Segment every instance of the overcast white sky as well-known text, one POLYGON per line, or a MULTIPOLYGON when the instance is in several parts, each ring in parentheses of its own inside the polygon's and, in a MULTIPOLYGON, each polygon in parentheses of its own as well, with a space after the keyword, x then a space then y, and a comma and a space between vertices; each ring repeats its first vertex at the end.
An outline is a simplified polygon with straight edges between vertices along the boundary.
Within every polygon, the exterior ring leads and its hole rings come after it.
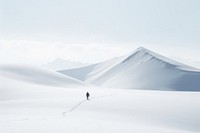
POLYGON ((200 46, 200 0, 0 0, 0 63, 16 63, 39 64, 44 64, 58 57, 73 61, 90 62, 97 62, 116 56, 120 56, 136 49, 137 47, 142 46, 169 57, 191 61, 200 61, 200 56, 199 52, 200 46))

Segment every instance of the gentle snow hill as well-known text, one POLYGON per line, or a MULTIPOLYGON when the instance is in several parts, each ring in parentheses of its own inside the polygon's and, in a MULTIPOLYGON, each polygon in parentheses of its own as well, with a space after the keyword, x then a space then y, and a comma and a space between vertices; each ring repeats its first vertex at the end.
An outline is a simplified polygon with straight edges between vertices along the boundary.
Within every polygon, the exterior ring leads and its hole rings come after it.
MULTIPOLYGON (((23 82, 27 83, 43 85, 52 86, 64 86, 62 87, 71 86, 75 86, 86 85, 83 82, 68 76, 61 74, 57 72, 51 71, 43 68, 30 66, 14 65, 1 65, 0 68, 0 76, 1 80, 3 77, 4 81, 6 78, 7 80, 5 82, 9 80, 7 79, 13 80, 15 80, 19 82, 23 82)), ((10 84, 9 81, 8 84, 10 84)))
POLYGON ((77 68, 89 65, 89 64, 78 62, 71 61, 65 60, 61 58, 58 58, 54 60, 53 61, 46 64, 41 67, 43 67, 53 70, 59 71, 58 70, 68 69, 77 68))
POLYGON ((100 63, 81 68, 76 69, 72 69, 59 71, 60 72, 67 75, 92 84, 107 87, 115 88, 138 89, 166 90, 189 91, 200 91, 200 70, 181 63, 175 61, 153 52, 147 49, 141 47, 129 54, 121 57, 111 59, 107 61, 100 63))

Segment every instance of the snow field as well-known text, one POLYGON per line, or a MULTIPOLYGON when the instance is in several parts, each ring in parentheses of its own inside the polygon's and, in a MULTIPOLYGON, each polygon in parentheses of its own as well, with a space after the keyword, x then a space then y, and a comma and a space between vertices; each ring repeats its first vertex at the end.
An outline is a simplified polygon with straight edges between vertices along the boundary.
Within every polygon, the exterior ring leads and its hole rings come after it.
POLYGON ((153 133, 167 132, 174 133, 186 133, 199 132, 200 114, 199 116, 200 104, 199 102, 200 98, 200 93, 184 92, 149 91, 141 90, 143 91, 129 90, 115 90, 107 88, 51 88, 49 92, 48 88, 44 87, 40 89, 47 89, 46 91, 40 92, 40 94, 37 98, 29 96, 29 98, 18 98, 18 100, 5 100, 0 102, 0 132, 9 133, 35 133, 33 132, 42 133, 53 133, 57 132, 62 133, 68 132, 73 133, 80 133, 85 132, 94 133, 100 133, 102 132, 107 133, 114 132, 118 133, 122 132, 129 133, 135 132, 140 133, 146 133, 144 132, 153 133), (88 90, 91 95, 91 100, 87 102, 85 94, 88 90))

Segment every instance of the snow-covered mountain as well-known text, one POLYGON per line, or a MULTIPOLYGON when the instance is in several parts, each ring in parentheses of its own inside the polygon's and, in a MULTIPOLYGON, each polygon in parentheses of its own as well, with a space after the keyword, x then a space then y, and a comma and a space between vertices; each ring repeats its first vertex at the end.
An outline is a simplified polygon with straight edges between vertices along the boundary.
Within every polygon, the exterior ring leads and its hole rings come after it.
POLYGON ((58 58, 54 60, 53 61, 48 63, 48 64, 43 65, 43 67, 54 70, 59 71, 57 70, 69 69, 81 67, 88 65, 89 65, 89 64, 78 62, 71 61, 65 60, 61 58, 58 58))
POLYGON ((175 61, 160 55, 147 49, 141 47, 129 54, 121 57, 111 59, 107 61, 100 63, 81 68, 76 69, 72 69, 59 71, 60 72, 67 75, 81 80, 90 83, 106 87, 116 88, 139 89, 167 90, 193 91, 200 91, 200 70, 186 65, 175 61))
MULTIPOLYGON (((200 132, 200 112, 200 92, 157 91, 120 89, 115 89, 100 87, 88 86, 80 81, 59 73, 43 68, 30 66, 4 65, 0 65, 0 133, 31 133, 35 132, 44 133, 56 133, 54 132, 65 133, 67 130, 71 133, 119 133, 123 132, 128 133, 195 133, 200 132), (86 100, 85 93, 90 92, 90 100, 86 100)), ((106 81, 114 82, 111 84, 117 86, 117 82, 121 82, 120 85, 124 88, 126 87, 121 84, 126 81, 125 75, 135 81, 139 78, 144 78, 148 77, 150 79, 142 79, 140 85, 146 80, 153 82, 165 82, 164 86, 171 84, 182 77, 180 76, 175 77, 175 75, 187 71, 190 75, 181 82, 186 82, 194 91, 194 86, 191 84, 198 85, 198 70, 193 68, 167 59, 148 50, 141 48, 130 54, 122 57, 112 59, 105 62, 74 70, 69 70, 74 77, 96 84, 107 85, 106 81), (170 79, 163 78, 165 76, 170 79)), ((133 89, 135 84, 128 79, 129 84, 133 89)), ((144 84, 144 87, 150 86, 157 87, 150 84, 144 84)))
POLYGON ((73 78, 66 75, 61 74, 57 72, 51 71, 47 69, 39 67, 30 66, 14 65, 1 65, 0 68, 0 78, 1 82, 9 85, 10 83, 15 82, 19 82, 29 84, 37 85, 56 86, 77 86, 84 85, 84 83, 83 82, 73 78), (7 82, 9 83, 4 83, 7 82))

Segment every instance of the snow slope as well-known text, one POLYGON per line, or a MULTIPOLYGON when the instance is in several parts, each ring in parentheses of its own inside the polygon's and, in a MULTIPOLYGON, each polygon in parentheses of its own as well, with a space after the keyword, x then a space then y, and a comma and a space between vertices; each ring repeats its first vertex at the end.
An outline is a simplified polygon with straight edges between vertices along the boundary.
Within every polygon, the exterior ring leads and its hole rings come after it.
POLYGON ((200 91, 200 70, 177 62, 160 55, 149 50, 141 47, 136 50, 130 54, 120 57, 108 60, 102 63, 95 64, 87 67, 75 69, 66 70, 58 71, 69 76, 85 81, 85 82, 101 86, 115 88, 138 89, 143 89, 166 90, 189 91, 200 91))
POLYGON ((4 79, 7 78, 9 79, 7 80, 15 80, 21 82, 26 82, 34 84, 46 85, 51 86, 64 86, 62 87, 71 86, 77 86, 84 85, 84 83, 83 82, 65 75, 52 71, 48 70, 43 68, 30 66, 14 65, 1 65, 0 68, 0 77, 4 79))

